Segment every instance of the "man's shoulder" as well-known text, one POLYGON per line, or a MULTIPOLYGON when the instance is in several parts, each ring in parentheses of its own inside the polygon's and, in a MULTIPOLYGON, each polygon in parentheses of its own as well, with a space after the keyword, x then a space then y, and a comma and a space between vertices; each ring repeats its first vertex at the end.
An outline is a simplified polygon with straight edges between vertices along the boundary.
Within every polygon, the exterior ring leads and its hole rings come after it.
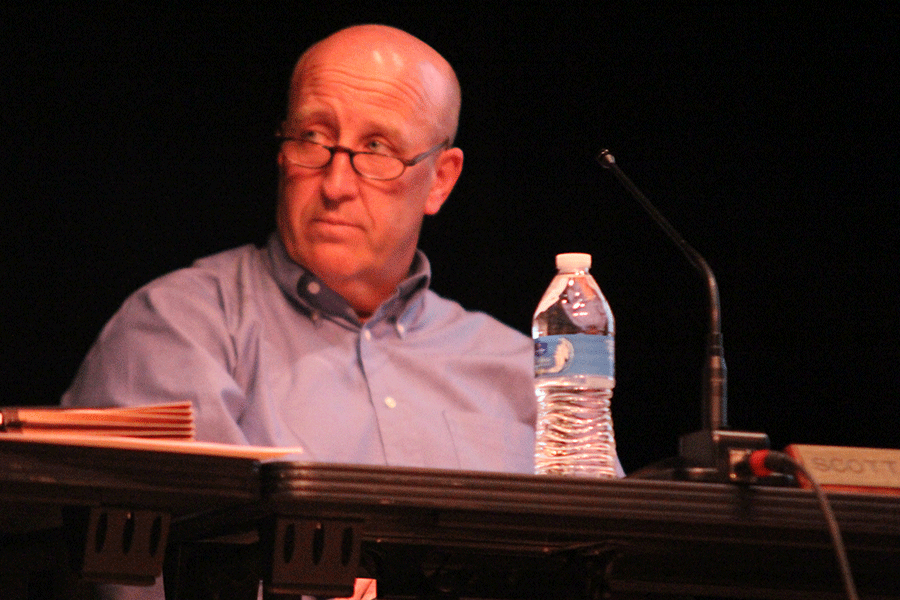
POLYGON ((177 289, 189 283, 196 285, 210 284, 214 285, 236 280, 249 270, 258 270, 263 264, 263 250, 252 244, 248 244, 200 257, 188 266, 176 269, 160 276, 146 284, 142 289, 159 289, 172 288, 177 289))
POLYGON ((246 265, 259 263, 263 258, 266 248, 251 244, 246 244, 237 247, 217 252, 198 259, 185 270, 195 270, 216 273, 230 274, 246 265))
POLYGON ((123 304, 119 312, 125 315, 150 312, 195 314, 204 307, 227 310, 228 306, 238 304, 240 295, 257 286, 261 274, 267 270, 263 249, 249 244, 205 256, 194 261, 191 265, 174 270, 155 278, 132 293, 123 304))

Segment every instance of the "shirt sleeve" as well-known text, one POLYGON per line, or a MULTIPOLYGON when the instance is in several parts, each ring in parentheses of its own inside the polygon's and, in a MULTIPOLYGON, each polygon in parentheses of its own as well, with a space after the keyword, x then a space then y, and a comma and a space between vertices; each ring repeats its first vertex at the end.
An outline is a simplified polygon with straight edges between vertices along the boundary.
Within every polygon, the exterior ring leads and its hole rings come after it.
POLYGON ((196 437, 200 440, 239 444, 248 443, 237 423, 247 403, 246 395, 232 376, 236 353, 228 325, 227 300, 212 278, 188 272, 176 272, 152 283, 133 294, 106 325, 88 353, 71 386, 62 397, 63 406, 132 406, 174 401, 192 401, 195 411, 196 437))

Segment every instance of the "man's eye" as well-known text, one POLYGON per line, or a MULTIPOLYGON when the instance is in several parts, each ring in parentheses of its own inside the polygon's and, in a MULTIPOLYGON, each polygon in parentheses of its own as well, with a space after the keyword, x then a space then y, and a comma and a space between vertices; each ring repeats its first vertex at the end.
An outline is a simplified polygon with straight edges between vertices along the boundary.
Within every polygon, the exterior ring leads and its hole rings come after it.
POLYGON ((366 145, 366 151, 381 154, 389 154, 389 151, 386 145, 381 142, 376 140, 371 140, 366 145))

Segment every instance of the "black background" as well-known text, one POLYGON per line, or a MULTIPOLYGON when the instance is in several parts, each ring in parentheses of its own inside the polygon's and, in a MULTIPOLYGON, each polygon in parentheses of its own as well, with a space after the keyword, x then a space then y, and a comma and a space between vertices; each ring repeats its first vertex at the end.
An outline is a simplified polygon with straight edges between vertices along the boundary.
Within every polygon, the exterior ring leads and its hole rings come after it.
POLYGON ((774 3, 601 4, 561 9, 564 3, 510 3, 503 8, 396 3, 378 8, 296 1, 255 8, 210 4, 190 9, 125 8, 85 9, 47 5, 1 9, 2 45, 3 233, 2 404, 55 404, 99 330, 128 293, 152 278, 219 250, 264 239, 272 228, 276 175, 272 134, 283 114, 286 83, 295 60, 310 43, 347 24, 376 21, 402 27, 434 46, 457 68, 464 95, 459 144, 467 154, 463 177, 441 213, 427 221, 421 245, 433 262, 435 289, 530 334, 531 313, 553 273, 554 254, 565 251, 586 251, 617 318, 617 383, 613 412, 621 457, 628 471, 675 454, 679 435, 700 428, 700 368, 706 327, 704 281, 594 157, 608 146, 623 169, 713 267, 720 285, 729 376, 729 422, 736 429, 766 432, 775 448, 791 443, 900 447, 897 431, 900 345, 898 124, 900 19, 893 3, 821 9, 774 3))

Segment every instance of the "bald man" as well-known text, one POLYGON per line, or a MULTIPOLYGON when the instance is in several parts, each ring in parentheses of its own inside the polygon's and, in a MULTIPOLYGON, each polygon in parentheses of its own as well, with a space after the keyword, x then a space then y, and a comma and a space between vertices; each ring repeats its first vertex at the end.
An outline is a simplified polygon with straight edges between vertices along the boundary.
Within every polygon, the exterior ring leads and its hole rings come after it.
POLYGON ((368 318, 410 272, 424 215, 437 214, 462 171, 463 152, 450 146, 457 127, 460 101, 459 87, 450 65, 431 48, 407 33, 383 26, 361 26, 343 30, 310 48, 298 63, 292 78, 286 119, 281 131, 278 231, 289 256, 321 279, 329 288, 344 297, 362 319, 368 318))
MULTIPOLYGON (((195 404, 198 439, 225 443, 301 447, 310 461, 532 473, 535 411, 531 339, 484 314, 469 311, 429 289, 431 267, 417 245, 423 217, 439 212, 462 172, 463 152, 453 146, 460 105, 459 85, 451 66, 429 46, 405 32, 382 26, 359 26, 340 31, 310 48, 299 60, 291 80, 286 117, 280 129, 279 176, 276 229, 265 247, 245 246, 211 256, 145 285, 128 299, 102 331, 62 400, 64 405, 135 405, 189 399, 195 404)), ((372 582, 361 582, 356 595, 373 595, 372 582)))

